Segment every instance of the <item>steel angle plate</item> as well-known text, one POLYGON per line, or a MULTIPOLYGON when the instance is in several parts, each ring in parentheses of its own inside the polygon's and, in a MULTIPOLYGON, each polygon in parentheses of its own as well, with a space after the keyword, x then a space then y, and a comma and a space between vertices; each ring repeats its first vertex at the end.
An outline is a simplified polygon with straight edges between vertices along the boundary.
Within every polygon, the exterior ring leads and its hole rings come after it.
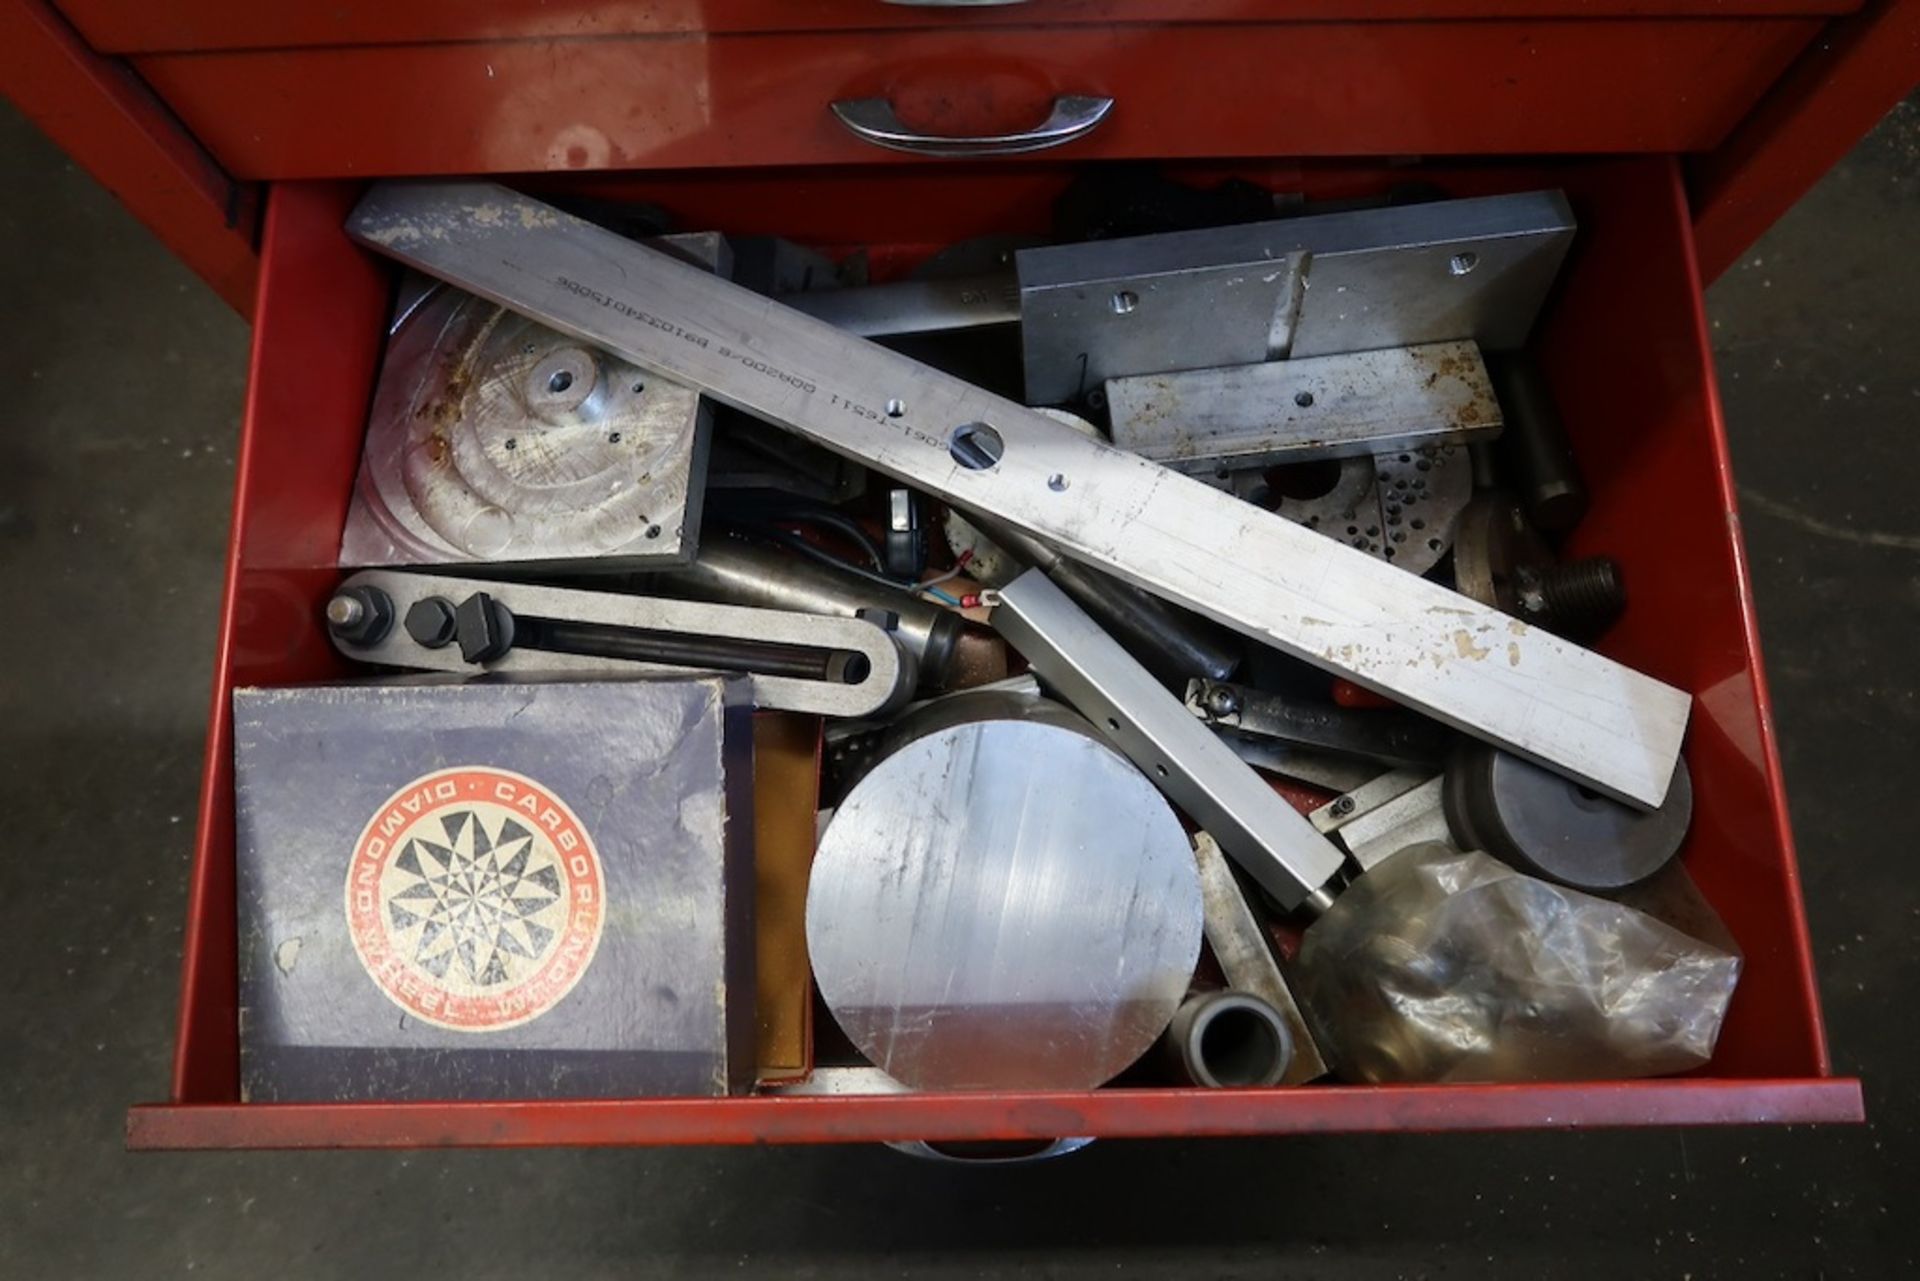
POLYGON ((1017 255, 1027 399, 1036 405, 1067 402, 1100 388, 1107 379, 1469 339, 1497 352, 1523 344, 1573 238, 1576 222, 1561 192, 1538 191, 1361 210, 1031 249, 1017 255))

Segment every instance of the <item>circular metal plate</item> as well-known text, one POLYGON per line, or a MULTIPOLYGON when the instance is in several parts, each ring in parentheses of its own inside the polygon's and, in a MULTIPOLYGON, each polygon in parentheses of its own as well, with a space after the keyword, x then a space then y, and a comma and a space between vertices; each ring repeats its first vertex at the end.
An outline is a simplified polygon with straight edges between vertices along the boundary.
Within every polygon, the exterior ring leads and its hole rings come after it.
POLYGON ((520 560, 616 553, 656 554, 679 542, 698 410, 696 394, 523 317, 456 290, 441 289, 417 304, 398 325, 368 430, 367 475, 396 534, 412 534, 420 554, 520 560))
POLYGON ((1134 1062, 1164 1030, 1186 993, 1199 952, 1202 908, 1196 865, 1183 829, 1166 802, 1138 771, 1090 733, 1058 723, 997 719, 942 726, 906 743, 865 775, 839 807, 822 838, 812 872, 806 912, 810 956, 821 995, 855 1046, 895 1080, 923 1089, 1084 1089, 1099 1086, 1134 1062))
POLYGON ((1454 446, 1442 446, 1396 454, 1346 457, 1324 465, 1338 468, 1330 488, 1313 497, 1274 496, 1263 473, 1239 473, 1230 487, 1241 498, 1270 507, 1279 515, 1420 575, 1434 567, 1454 543, 1455 527, 1472 497, 1472 466, 1467 450, 1454 446))
MULTIPOLYGON (((1277 514, 1335 539, 1378 555, 1380 532, 1376 468, 1372 457, 1356 456, 1337 460, 1333 465, 1338 469, 1333 484, 1324 492, 1311 497, 1281 496, 1272 508, 1277 514)), ((1261 481, 1262 489, 1242 496, 1258 502, 1265 485, 1261 481)))
POLYGON ((1597 794, 1564 777, 1489 746, 1475 743, 1464 747, 1449 765, 1442 795, 1450 827, 1462 845, 1483 850, 1526 872, 1586 892, 1607 893, 1625 889, 1654 875, 1677 854, 1689 827, 1692 809, 1690 777, 1684 761, 1679 761, 1664 804, 1652 812, 1642 812, 1597 794))

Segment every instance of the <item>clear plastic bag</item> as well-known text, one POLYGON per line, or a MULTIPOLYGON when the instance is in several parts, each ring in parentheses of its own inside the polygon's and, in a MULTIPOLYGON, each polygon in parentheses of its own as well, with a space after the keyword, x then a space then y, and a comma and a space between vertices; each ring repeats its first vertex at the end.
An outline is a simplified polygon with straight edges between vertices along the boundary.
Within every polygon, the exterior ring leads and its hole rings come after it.
POLYGON ((1368 1082, 1543 1081, 1640 1077, 1685 1071, 1709 1060, 1742 964, 1738 955, 1689 937, 1641 911, 1526 876, 1481 853, 1462 853, 1444 844, 1421 844, 1401 851, 1360 877, 1305 934, 1295 966, 1307 1009, 1334 1070, 1344 1079, 1368 1082))

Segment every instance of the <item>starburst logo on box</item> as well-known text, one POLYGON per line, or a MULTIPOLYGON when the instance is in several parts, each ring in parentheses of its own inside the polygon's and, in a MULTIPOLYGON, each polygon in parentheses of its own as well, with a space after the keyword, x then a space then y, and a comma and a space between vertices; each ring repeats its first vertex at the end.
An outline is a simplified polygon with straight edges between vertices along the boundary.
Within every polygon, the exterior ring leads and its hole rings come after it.
POLYGON ((564 802, 535 780, 492 767, 468 766, 437 771, 408 783, 376 810, 354 847, 345 887, 345 912, 356 952, 380 991, 410 1014, 438 1027, 467 1032, 494 1032, 526 1023, 556 1006, 580 980, 595 955, 606 916, 601 862, 587 831, 564 802))

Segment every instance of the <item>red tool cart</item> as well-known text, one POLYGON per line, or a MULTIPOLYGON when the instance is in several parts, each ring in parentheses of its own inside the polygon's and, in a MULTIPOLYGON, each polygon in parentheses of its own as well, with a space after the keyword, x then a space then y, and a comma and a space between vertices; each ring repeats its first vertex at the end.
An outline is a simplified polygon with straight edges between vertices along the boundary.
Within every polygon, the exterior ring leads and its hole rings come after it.
POLYGON ((1920 0, 1209 0, 1031 0, 1003 4, 823 0, 365 3, 280 6, 218 1, 0 0, 0 87, 255 325, 184 965, 178 1048, 170 1100, 131 1111, 128 1142, 138 1148, 714 1143, 1470 1129, 1859 1120, 1860 1085, 1830 1074, 1704 314, 1702 290, 1920 78, 1920 0), (961 237, 1043 230, 1051 200, 1088 161, 1151 159, 1176 178, 1238 177, 1311 196, 1364 195, 1416 176, 1455 196, 1562 187, 1582 228, 1536 339, 1594 493, 1570 553, 1606 549, 1633 578, 1636 607, 1600 648, 1696 696, 1688 753, 1697 800, 1686 865, 1739 942, 1747 965, 1711 1065, 1683 1078, 1562 1084, 586 1101, 249 1105, 238 1102, 231 688, 336 678, 347 668, 313 622, 329 592, 389 303, 389 267, 349 243, 341 222, 370 177, 516 173, 536 189, 657 200, 693 225, 869 250, 881 277, 961 237))

